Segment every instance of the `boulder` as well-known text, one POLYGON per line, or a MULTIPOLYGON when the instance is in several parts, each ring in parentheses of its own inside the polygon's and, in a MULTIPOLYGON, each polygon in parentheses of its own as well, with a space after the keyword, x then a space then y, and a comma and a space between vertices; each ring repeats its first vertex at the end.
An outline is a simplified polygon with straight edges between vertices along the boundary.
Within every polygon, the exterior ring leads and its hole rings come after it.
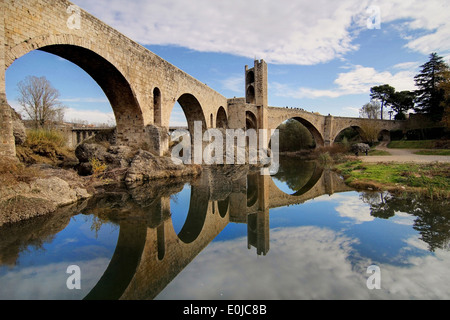
POLYGON ((106 147, 103 146, 98 144, 93 144, 83 143, 78 146, 75 151, 76 156, 80 162, 80 163, 87 162, 94 158, 98 159, 100 161, 105 161, 105 160, 107 156, 107 151, 106 147))
POLYGON ((124 180, 129 183, 140 181, 146 181, 163 178, 169 178, 186 176, 199 174, 201 171, 201 167, 194 165, 178 165, 174 163, 170 157, 158 157, 147 151, 139 150, 132 161, 124 180))

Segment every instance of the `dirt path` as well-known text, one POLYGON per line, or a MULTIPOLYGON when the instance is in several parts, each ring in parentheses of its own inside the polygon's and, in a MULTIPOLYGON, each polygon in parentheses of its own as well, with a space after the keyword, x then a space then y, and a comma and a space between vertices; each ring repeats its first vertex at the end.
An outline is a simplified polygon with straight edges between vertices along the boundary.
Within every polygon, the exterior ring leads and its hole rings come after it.
POLYGON ((450 163, 450 156, 445 156, 423 155, 417 155, 413 153, 419 150, 405 149, 391 149, 387 148, 387 143, 381 143, 376 149, 381 151, 385 151, 391 154, 390 156, 360 156, 359 158, 364 162, 370 162, 374 163, 381 162, 413 162, 418 163, 441 162, 445 162, 450 163))

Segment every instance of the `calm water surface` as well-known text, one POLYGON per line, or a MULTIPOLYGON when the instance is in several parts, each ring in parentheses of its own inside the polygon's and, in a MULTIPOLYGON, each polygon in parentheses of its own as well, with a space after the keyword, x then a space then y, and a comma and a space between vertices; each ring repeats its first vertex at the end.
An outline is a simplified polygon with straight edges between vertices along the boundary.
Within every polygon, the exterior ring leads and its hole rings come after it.
POLYGON ((55 214, 0 229, 0 299, 207 299, 450 299, 450 249, 450 221, 449 203, 441 201, 419 201, 412 198, 397 198, 385 193, 360 193, 347 188, 338 176, 319 167, 313 162, 285 161, 276 177, 265 177, 256 172, 235 169, 207 170, 200 178, 185 182, 157 182, 137 187, 126 186, 114 187, 94 199, 61 210, 55 214), (72 265, 79 266, 81 289, 69 290, 66 282, 73 276, 66 271, 72 265), (367 268, 374 265, 379 268, 380 289, 369 290, 368 284, 374 284, 367 268))

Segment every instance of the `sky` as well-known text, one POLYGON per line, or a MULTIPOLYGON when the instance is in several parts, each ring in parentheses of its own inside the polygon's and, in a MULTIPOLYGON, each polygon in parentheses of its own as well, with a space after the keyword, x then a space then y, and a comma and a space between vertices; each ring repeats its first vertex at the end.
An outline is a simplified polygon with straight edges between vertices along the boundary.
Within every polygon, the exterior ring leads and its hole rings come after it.
MULTIPOLYGON (((433 51, 450 63, 450 2, 446 0, 342 0, 338 1, 324 0, 229 0, 225 1, 211 0, 134 0, 125 2, 118 0, 72 0, 75 4, 228 98, 244 96, 244 65, 253 66, 255 59, 264 59, 268 64, 269 106, 296 107, 326 115, 357 117, 362 106, 370 101, 370 87, 389 83, 398 91, 415 89, 414 78, 433 51)), ((17 83, 29 75, 44 76, 61 92, 61 101, 66 107, 66 121, 83 120, 93 123, 114 123, 114 115, 105 95, 95 82, 83 71, 69 62, 50 54, 34 51, 16 61, 6 72, 6 88, 8 101, 17 111, 17 83)), ((181 109, 174 108, 170 125, 182 125, 185 120, 181 109)))

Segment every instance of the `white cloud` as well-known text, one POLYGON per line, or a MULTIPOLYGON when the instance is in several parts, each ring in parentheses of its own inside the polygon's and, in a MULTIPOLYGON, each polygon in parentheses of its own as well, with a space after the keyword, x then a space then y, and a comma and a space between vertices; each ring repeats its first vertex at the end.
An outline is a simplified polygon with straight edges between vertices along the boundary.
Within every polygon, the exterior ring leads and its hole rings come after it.
POLYGON ((80 261, 72 263, 63 262, 44 265, 40 265, 27 267, 10 272, 0 276, 0 295, 1 299, 20 300, 80 300, 84 298, 97 283, 108 266, 110 259, 100 257, 89 261, 80 261), (66 272, 68 266, 73 264, 78 265, 82 268, 81 290, 71 290, 67 289, 66 282, 70 275, 66 272))
POLYGON ((65 102, 74 103, 72 102, 89 103, 109 103, 108 99, 106 98, 91 98, 87 97, 89 98, 71 98, 59 99, 59 101, 64 103, 65 102))
POLYGON ((450 22, 448 14, 450 10, 450 3, 447 1, 436 0, 424 1, 416 0, 412 1, 394 0, 385 0, 379 3, 383 22, 390 22, 404 20, 400 26, 406 40, 408 40, 406 47, 415 51, 425 54, 436 52, 449 55, 450 51, 450 22))
POLYGON ((156 44, 163 45, 174 44, 199 51, 224 52, 251 58, 257 57, 273 63, 314 64, 331 60, 358 48, 352 41, 355 35, 352 30, 355 21, 354 16, 365 12, 364 1, 350 0, 344 3, 335 1, 317 0, 313 2, 305 0, 299 1, 284 0, 276 1, 250 1, 230 0, 221 2, 206 0, 184 1, 171 0, 149 1, 144 0, 129 2, 125 5, 123 1, 115 0, 104 3, 97 1, 78 0, 76 3, 131 38, 145 45, 156 44))
POLYGON ((226 80, 221 81, 223 88, 232 91, 232 92, 241 93, 244 91, 244 79, 242 75, 237 75, 224 79, 226 80))
MULTIPOLYGON (((447 266, 450 261, 450 254, 442 249, 433 254, 413 255, 403 254, 404 265, 385 263, 378 264, 381 270, 381 290, 368 290, 366 284, 368 278, 367 269, 374 262, 369 258, 358 254, 353 247, 360 242, 341 233, 329 229, 310 226, 301 227, 272 229, 270 233, 270 250, 266 256, 257 258, 254 249, 247 250, 247 237, 228 241, 213 242, 206 248, 160 293, 157 299, 209 299, 256 299, 262 300, 337 299, 341 300, 350 299, 448 299, 450 294, 446 287, 441 284, 450 281, 450 276, 447 266)), ((426 251, 426 246, 416 239, 406 239, 403 251, 407 252, 413 246, 426 251)))
POLYGON ((250 58, 256 57, 274 63, 311 65, 341 58, 347 53, 357 50, 359 46, 354 42, 359 32, 368 27, 366 22, 370 15, 366 10, 371 3, 380 7, 382 27, 384 23, 397 22, 399 31, 408 42, 406 47, 415 51, 428 54, 433 51, 450 53, 450 22, 448 18, 449 2, 438 0, 425 1, 419 0, 406 1, 402 0, 359 1, 355 0, 338 1, 318 0, 314 1, 304 0, 294 1, 290 0, 270 1, 253 0, 243 1, 238 0, 218 1, 203 0, 185 1, 178 0, 130 1, 125 4, 121 0, 99 1, 75 0, 77 4, 133 39, 143 44, 177 45, 200 51, 229 53, 250 58), (418 36, 417 31, 422 31, 418 36))
POLYGON ((115 116, 113 112, 106 112, 98 110, 82 110, 71 108, 65 108, 65 121, 69 121, 78 120, 86 121, 91 124, 109 124, 113 125, 115 122, 115 116))
POLYGON ((414 80, 415 72, 408 70, 402 70, 394 74, 388 71, 384 71, 380 72, 371 67, 365 67, 360 65, 356 65, 349 71, 344 73, 340 73, 334 81, 335 87, 330 89, 318 89, 302 87, 298 88, 291 88, 288 84, 272 83, 276 95, 280 96, 296 98, 317 98, 321 97, 336 98, 347 95, 366 94, 370 94, 370 88, 377 85, 388 84, 394 87, 397 91, 408 90, 415 90, 415 85, 414 80))

